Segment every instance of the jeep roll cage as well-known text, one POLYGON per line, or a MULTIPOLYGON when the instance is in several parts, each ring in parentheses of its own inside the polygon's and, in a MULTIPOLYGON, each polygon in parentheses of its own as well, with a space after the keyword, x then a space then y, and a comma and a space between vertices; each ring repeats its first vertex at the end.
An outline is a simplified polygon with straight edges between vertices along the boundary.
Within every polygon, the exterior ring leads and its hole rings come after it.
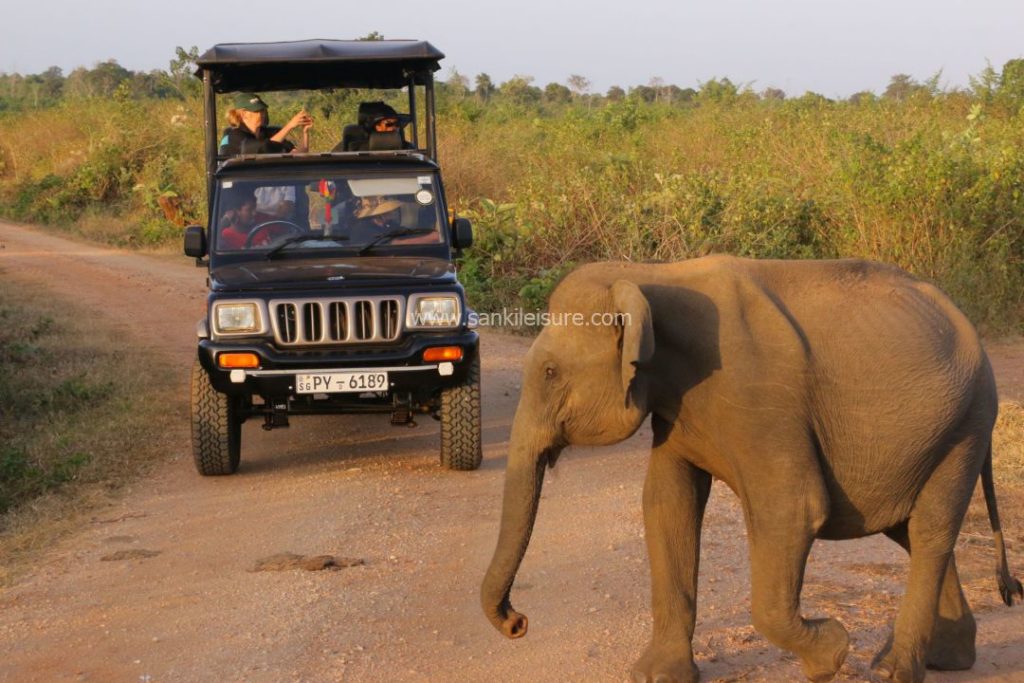
POLYGON ((413 145, 433 161, 437 159, 434 75, 444 54, 428 42, 412 40, 312 40, 258 43, 227 43, 215 45, 198 58, 195 75, 203 81, 204 103, 205 153, 208 199, 212 199, 218 162, 218 120, 216 112, 216 94, 255 91, 316 90, 339 88, 408 89, 413 145), (419 145, 416 94, 416 86, 424 87, 425 149, 419 145))

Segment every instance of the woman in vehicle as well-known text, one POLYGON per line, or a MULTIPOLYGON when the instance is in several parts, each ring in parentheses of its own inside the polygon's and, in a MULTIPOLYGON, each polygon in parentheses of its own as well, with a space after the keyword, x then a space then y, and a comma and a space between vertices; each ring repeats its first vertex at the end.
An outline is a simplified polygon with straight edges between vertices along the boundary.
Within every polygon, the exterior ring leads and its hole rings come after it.
POLYGON ((243 154, 288 153, 293 151, 304 152, 308 151, 308 134, 313 125, 313 119, 305 110, 301 110, 279 129, 268 126, 268 107, 258 95, 251 93, 242 93, 235 100, 234 107, 228 110, 227 115, 229 126, 225 130, 220 143, 219 153, 222 157, 243 154), (298 148, 286 138, 293 129, 302 127, 302 143, 298 148))

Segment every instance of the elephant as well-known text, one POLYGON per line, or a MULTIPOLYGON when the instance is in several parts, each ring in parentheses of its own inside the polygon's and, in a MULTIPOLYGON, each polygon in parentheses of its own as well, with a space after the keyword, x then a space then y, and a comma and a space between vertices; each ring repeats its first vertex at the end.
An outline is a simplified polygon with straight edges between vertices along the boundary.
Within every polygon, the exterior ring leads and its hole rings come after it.
POLYGON ((1009 572, 992 483, 991 436, 998 405, 993 373, 974 327, 941 290, 891 265, 861 260, 756 260, 714 255, 675 263, 589 263, 569 273, 551 293, 546 324, 525 357, 520 398, 511 427, 498 542, 481 587, 481 608, 494 627, 510 639, 526 635, 528 618, 511 607, 510 592, 533 529, 546 468, 553 467, 565 446, 611 445, 630 437, 650 415, 653 443, 643 490, 643 517, 651 575, 653 634, 630 673, 635 681, 698 681, 692 650, 702 518, 713 478, 721 481, 738 497, 744 516, 750 556, 752 625, 772 643, 797 655, 809 681, 831 681, 845 660, 849 641, 846 629, 835 618, 804 619, 799 608, 806 561, 814 539, 845 540, 883 533, 910 552, 909 578, 888 643, 873 661, 876 669, 896 681, 923 681, 926 668, 969 669, 975 658, 975 621, 962 592, 953 549, 976 482, 981 477, 997 553, 997 581, 1004 603, 1024 596, 1021 585, 1009 572))

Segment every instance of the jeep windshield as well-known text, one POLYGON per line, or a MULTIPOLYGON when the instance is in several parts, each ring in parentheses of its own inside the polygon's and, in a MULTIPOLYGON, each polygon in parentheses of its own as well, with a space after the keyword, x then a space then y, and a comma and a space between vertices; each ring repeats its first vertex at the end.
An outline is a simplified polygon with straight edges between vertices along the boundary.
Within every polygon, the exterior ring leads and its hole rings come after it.
POLYGON ((211 231, 213 248, 219 254, 251 257, 257 259, 321 256, 330 251, 340 251, 357 255, 382 253, 415 246, 441 245, 444 241, 442 209, 433 175, 411 172, 400 175, 354 175, 287 177, 252 179, 223 179, 219 181, 214 224, 211 231))

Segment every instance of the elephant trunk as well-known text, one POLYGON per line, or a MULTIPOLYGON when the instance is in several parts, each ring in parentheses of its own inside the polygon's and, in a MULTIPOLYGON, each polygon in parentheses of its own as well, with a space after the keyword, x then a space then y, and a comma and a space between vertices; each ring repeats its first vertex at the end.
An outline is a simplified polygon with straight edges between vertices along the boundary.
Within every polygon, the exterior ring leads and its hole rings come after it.
POLYGON ((501 525, 497 546, 481 588, 481 603, 485 614, 495 628, 509 638, 519 638, 526 634, 528 621, 526 616, 512 609, 509 598, 511 588, 529 542, 537 512, 545 469, 551 450, 538 450, 535 455, 511 452, 505 480, 501 525))

